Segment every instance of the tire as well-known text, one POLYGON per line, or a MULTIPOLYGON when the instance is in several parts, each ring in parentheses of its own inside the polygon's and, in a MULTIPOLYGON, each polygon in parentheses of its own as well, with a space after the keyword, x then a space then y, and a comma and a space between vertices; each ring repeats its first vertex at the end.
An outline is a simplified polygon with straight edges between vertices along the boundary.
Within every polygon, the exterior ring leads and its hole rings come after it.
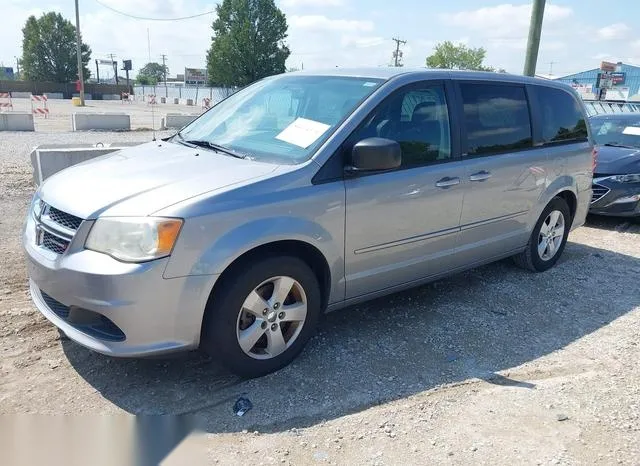
POLYGON ((321 293, 317 278, 306 263, 294 257, 276 256, 245 264, 229 271, 210 298, 206 308, 202 331, 201 348, 237 375, 247 378, 259 377, 283 368, 298 356, 315 331, 322 309, 321 293), (278 292, 281 297, 291 282, 291 288, 285 299, 277 299, 278 292), (293 319, 301 319, 306 302, 306 310, 303 321, 293 319))
POLYGON ((570 210, 566 202, 561 198, 555 196, 551 201, 544 209, 533 230, 525 250, 514 257, 515 263, 522 268, 530 270, 534 272, 543 272, 554 266, 559 259, 565 247, 572 221, 570 210), (541 253, 539 247, 543 247, 541 241, 546 234, 551 214, 559 211, 561 215, 563 223, 563 232, 560 241, 557 235, 558 231, 556 228, 556 237, 559 241, 553 240, 553 253, 550 258, 551 249, 546 249, 541 253))

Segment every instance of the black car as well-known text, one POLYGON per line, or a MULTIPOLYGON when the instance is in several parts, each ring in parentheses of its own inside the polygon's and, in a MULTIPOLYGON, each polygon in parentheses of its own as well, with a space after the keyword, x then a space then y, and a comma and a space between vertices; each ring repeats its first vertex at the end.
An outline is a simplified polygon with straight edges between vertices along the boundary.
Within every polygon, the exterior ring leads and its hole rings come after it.
POLYGON ((617 114, 597 115, 590 118, 590 122, 594 138, 597 145, 597 158, 593 182, 593 195, 589 212, 593 214, 630 217, 640 216, 640 113, 628 113, 626 114, 617 114))

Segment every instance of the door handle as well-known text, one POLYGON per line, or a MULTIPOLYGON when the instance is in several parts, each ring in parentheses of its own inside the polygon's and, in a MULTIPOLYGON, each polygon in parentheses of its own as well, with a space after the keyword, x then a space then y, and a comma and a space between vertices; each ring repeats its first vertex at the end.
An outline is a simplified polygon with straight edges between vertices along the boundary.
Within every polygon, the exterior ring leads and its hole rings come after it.
POLYGON ((470 181, 477 181, 479 182, 484 181, 492 177, 491 173, 483 170, 483 171, 478 172, 470 175, 469 178, 470 181))
POLYGON ((445 177, 437 181, 435 185, 436 187, 445 188, 456 185, 460 184, 460 178, 458 177, 445 177))

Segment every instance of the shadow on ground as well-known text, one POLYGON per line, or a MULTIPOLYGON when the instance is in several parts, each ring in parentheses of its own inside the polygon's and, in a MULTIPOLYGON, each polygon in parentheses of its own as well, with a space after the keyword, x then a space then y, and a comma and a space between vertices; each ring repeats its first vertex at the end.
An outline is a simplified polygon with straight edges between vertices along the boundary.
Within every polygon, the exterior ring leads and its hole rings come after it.
POLYGON ((592 215, 588 215, 586 226, 597 229, 627 233, 635 233, 640 234, 640 217, 631 218, 615 217, 592 215))
POLYGON ((77 372, 107 399, 128 412, 138 414, 196 414, 208 432, 233 432, 241 430, 281 431, 295 427, 303 427, 427 390, 439 385, 478 377, 492 383, 527 390, 535 387, 535 381, 513 380, 495 373, 551 353, 598 329, 640 305, 640 295, 627 291, 636 289, 640 272, 640 259, 569 242, 561 260, 554 269, 542 274, 528 273, 505 261, 480 268, 412 290, 327 315, 316 336, 297 360, 285 369, 260 379, 243 381, 227 373, 216 364, 196 353, 169 358, 145 360, 127 360, 113 359, 93 353, 69 341, 63 342, 64 351, 77 372), (243 394, 253 402, 253 409, 243 417, 236 417, 231 410, 236 399, 243 394))

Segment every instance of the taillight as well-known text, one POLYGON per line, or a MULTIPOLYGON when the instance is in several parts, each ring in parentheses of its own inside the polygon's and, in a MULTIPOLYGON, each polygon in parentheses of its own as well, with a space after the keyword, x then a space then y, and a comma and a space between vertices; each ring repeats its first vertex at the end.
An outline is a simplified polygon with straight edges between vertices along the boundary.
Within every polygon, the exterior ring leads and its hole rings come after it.
POLYGON ((595 172, 597 163, 597 158, 598 152, 597 147, 594 147, 592 151, 592 172, 596 173, 595 172))

